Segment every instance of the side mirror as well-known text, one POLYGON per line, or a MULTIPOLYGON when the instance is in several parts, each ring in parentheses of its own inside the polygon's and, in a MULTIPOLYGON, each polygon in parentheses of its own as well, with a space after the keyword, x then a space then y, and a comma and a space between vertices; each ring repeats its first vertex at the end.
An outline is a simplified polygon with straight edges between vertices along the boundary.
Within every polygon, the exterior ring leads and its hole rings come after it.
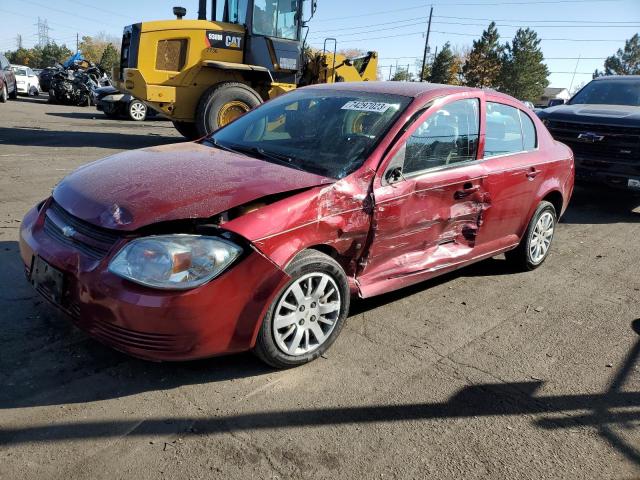
POLYGON ((385 174, 385 179, 389 184, 397 182, 401 179, 403 178, 402 170, 402 166, 396 166, 388 170, 385 174))

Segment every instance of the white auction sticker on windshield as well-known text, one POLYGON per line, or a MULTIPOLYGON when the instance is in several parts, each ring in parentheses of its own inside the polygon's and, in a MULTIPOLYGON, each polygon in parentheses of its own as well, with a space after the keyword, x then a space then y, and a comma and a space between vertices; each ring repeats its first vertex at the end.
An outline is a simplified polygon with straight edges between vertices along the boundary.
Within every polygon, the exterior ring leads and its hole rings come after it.
POLYGON ((372 112, 383 113, 391 107, 393 106, 393 104, 373 102, 361 101, 349 101, 340 109, 347 110, 363 111, 372 112))

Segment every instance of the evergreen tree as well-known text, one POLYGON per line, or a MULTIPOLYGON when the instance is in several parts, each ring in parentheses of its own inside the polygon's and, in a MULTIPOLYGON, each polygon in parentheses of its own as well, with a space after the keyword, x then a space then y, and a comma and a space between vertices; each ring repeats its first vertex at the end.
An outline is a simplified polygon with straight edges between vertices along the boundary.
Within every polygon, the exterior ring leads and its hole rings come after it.
POLYGON ((437 54, 431 66, 431 72, 428 80, 432 83, 451 84, 456 84, 458 80, 458 68, 460 67, 460 63, 452 50, 449 42, 447 42, 437 54))
POLYGON ((534 101, 538 100, 549 83, 547 78, 549 74, 547 66, 543 63, 544 57, 539 45, 541 41, 533 30, 526 28, 517 31, 511 43, 506 45, 502 58, 502 67, 498 82, 500 89, 504 92, 522 100, 534 101))
POLYGON ((638 34, 635 34, 632 38, 626 41, 624 49, 618 49, 617 54, 607 57, 604 64, 606 75, 636 75, 640 74, 640 38, 638 34))
POLYGON ((413 76, 409 71, 407 68, 398 68, 394 73, 391 79, 393 81, 413 81, 413 76))
POLYGON ((499 44, 499 36, 495 22, 491 22, 486 30, 482 34, 480 39, 473 42, 473 46, 463 67, 462 70, 466 84, 473 87, 493 87, 497 85, 502 65, 501 58, 504 47, 499 44))
POLYGON ((99 64, 102 69, 108 74, 111 75, 113 67, 118 65, 120 59, 118 50, 109 42, 102 53, 99 64))

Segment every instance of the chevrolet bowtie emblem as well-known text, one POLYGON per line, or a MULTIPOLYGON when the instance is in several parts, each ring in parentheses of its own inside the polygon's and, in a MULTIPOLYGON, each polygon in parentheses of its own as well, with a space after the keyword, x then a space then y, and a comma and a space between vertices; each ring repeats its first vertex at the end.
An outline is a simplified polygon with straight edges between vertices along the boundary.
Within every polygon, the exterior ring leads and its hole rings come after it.
POLYGON ((593 143, 601 141, 604 139, 604 135, 597 135, 596 133, 590 132, 586 132, 584 133, 580 133, 577 138, 579 140, 584 142, 593 143))
POLYGON ((76 231, 73 227, 69 226, 65 226, 62 228, 62 232, 65 237, 69 237, 69 238, 73 237, 76 233, 76 231))

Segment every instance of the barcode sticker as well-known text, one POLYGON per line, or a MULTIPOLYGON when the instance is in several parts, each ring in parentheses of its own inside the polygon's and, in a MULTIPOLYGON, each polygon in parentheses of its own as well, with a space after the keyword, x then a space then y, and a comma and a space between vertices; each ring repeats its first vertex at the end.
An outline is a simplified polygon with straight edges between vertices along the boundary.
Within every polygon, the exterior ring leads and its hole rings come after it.
POLYGON ((386 103, 369 102, 363 101, 349 101, 340 109, 347 110, 363 111, 372 112, 383 113, 394 105, 386 103))

